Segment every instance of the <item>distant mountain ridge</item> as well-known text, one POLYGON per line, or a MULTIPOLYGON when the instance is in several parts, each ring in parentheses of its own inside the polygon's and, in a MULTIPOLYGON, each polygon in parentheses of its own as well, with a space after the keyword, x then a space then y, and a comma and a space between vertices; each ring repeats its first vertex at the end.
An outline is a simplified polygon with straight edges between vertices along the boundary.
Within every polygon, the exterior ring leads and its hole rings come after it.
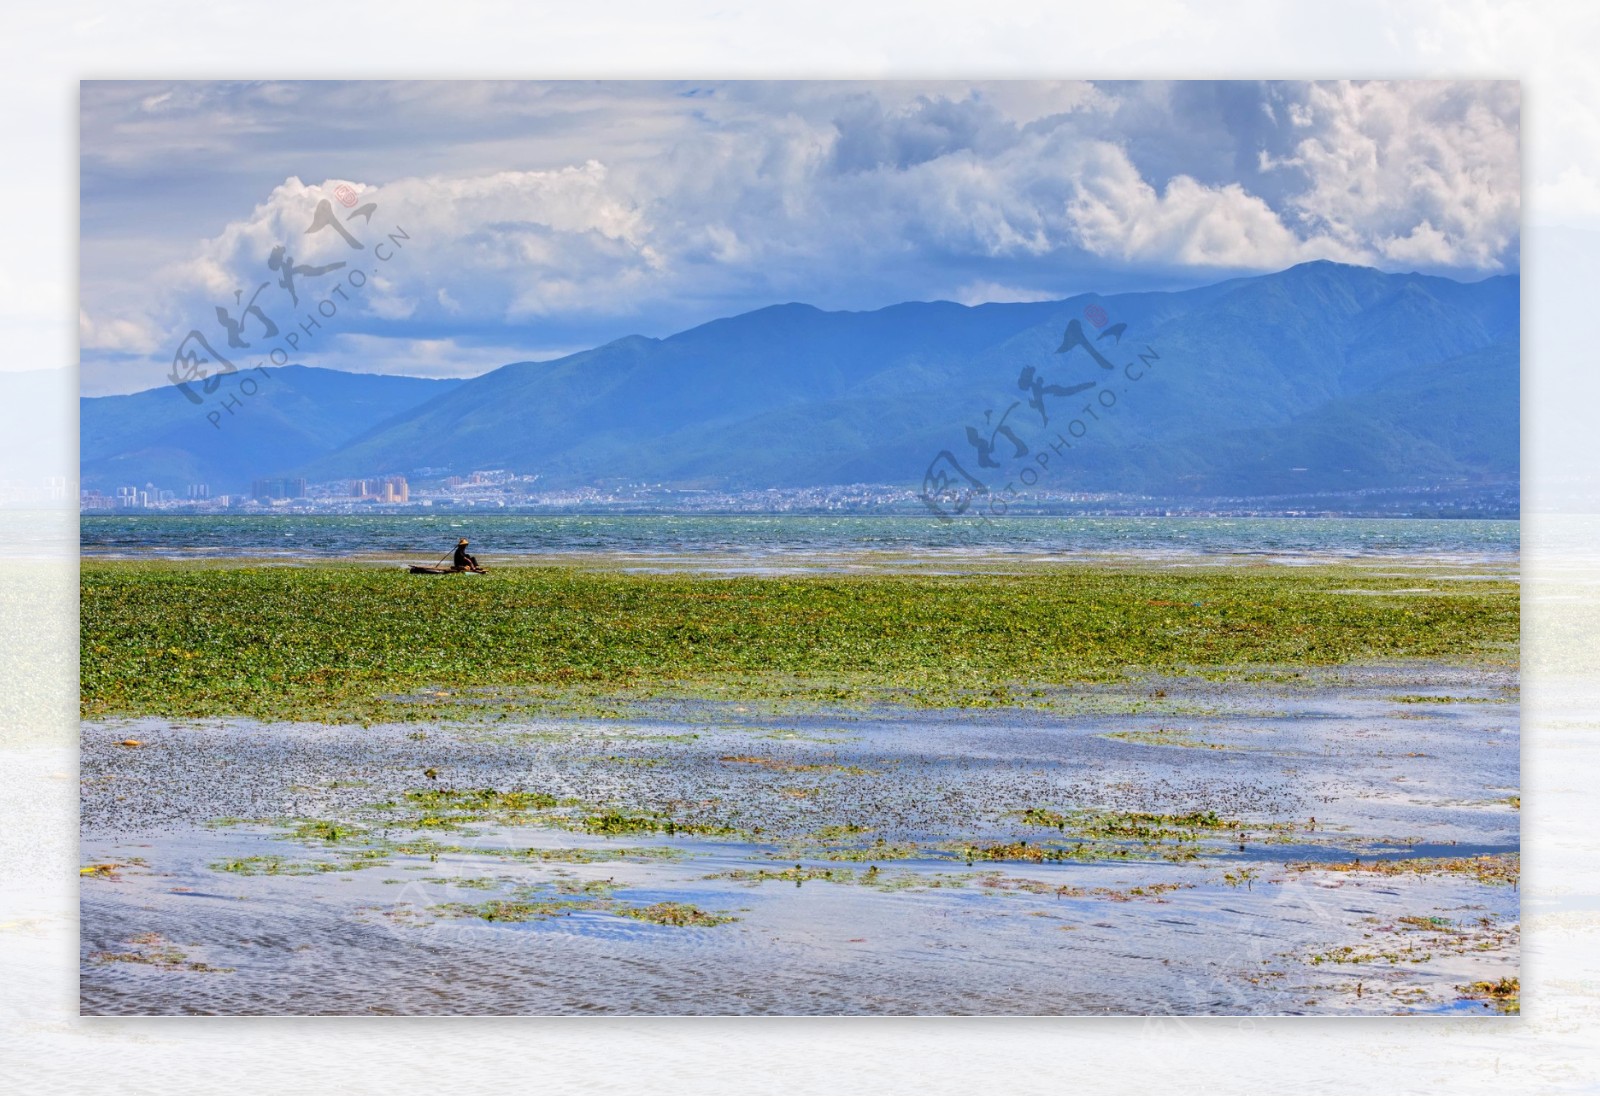
POLYGON ((282 473, 329 453, 351 439, 458 386, 462 382, 354 373, 295 365, 226 378, 217 395, 199 408, 171 385, 132 394, 80 398, 80 475, 83 487, 108 492, 121 485, 141 486, 148 482, 183 493, 184 485, 205 483, 217 494, 244 490, 252 479, 282 473), (254 395, 240 396, 237 411, 220 412, 215 425, 206 418, 206 409, 216 409, 239 376, 247 376, 254 382, 254 395))
POLYGON ((800 304, 779 305, 705 324, 663 339, 634 336, 553 361, 514 363, 461 383, 342 374, 343 382, 282 370, 282 405, 225 454, 221 437, 202 453, 184 446, 154 412, 186 403, 171 390, 84 401, 84 476, 143 483, 158 468, 216 468, 215 480, 237 486, 254 476, 294 474, 324 480, 430 468, 508 468, 559 488, 622 481, 725 488, 801 487, 858 482, 916 485, 941 450, 980 480, 1009 470, 983 468, 967 429, 994 442, 992 458, 1003 466, 1024 445, 1032 458, 1094 398, 1099 417, 1051 470, 1051 489, 1179 495, 1241 495, 1515 481, 1519 472, 1519 278, 1505 275, 1474 283, 1318 262, 1185 291, 1076 296, 1062 301, 1003 304, 907 303, 869 312, 826 312, 800 304), (1104 371, 1084 349, 1055 353, 1072 320, 1116 370, 1104 371), (1146 349, 1156 358, 1137 382, 1120 369, 1146 349), (1035 407, 1018 381, 1029 365, 1044 388, 1035 407), (1001 416, 1018 442, 993 431, 1001 416), (348 400, 348 415, 326 407, 348 400), (1092 383, 1070 397, 1056 391, 1092 383))

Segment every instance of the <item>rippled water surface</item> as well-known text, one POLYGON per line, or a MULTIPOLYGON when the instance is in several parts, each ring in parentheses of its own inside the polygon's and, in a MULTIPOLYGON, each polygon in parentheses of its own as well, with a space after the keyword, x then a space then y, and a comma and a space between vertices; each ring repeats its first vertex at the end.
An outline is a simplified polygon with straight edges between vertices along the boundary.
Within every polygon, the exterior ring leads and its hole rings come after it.
POLYGON ((87 724, 83 731, 82 1009, 87 1013, 990 1014, 1375 1013, 1489 1010, 1462 989, 1518 972, 1516 888, 1466 872, 1371 871, 1376 862, 1511 855, 1518 851, 1518 723, 1514 675, 1412 666, 1329 672, 1258 683, 1147 682, 1058 693, 1048 709, 936 712, 884 708, 779 714, 742 705, 676 704, 648 717, 343 727, 145 720, 87 724), (1024 811, 1095 814, 1216 812, 1227 824, 1144 845, 1024 811), (545 794, 536 811, 451 813, 470 789, 545 794), (582 822, 606 814, 673 820, 674 828, 598 834, 582 822), (687 910, 690 924, 660 924, 636 915, 687 910))
POLYGON ((977 523, 943 523, 932 517, 454 515, 84 516, 80 544, 85 555, 248 556, 436 556, 467 535, 482 558, 579 553, 601 553, 657 557, 720 554, 754 560, 836 553, 999 554, 1017 555, 1120 554, 1182 558, 1238 555, 1297 558, 1423 557, 1468 563, 1513 564, 1521 541, 1518 521, 1475 520, 1208 518, 1016 518, 977 523))

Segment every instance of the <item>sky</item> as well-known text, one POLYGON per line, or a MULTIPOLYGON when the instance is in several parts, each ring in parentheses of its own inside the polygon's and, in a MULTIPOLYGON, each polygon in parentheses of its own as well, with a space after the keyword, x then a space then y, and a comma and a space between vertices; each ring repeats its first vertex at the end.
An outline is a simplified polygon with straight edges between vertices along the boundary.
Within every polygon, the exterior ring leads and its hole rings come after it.
POLYGON ((513 361, 554 358, 634 333, 662 337, 710 320, 788 301, 859 311, 910 300, 1015 301, 1197 285, 1322 259, 1471 280, 1520 270, 1520 86, 1514 81, 1284 82, 86 82, 81 86, 79 335, 82 392, 93 396, 163 385, 190 331, 241 367, 279 359, 338 369, 437 377, 477 375, 513 361))

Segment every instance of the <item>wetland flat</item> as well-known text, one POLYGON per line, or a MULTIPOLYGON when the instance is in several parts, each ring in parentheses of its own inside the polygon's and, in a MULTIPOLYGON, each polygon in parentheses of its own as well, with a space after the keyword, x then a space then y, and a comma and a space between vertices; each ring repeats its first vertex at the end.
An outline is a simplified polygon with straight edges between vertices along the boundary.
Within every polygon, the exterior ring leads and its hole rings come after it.
POLYGON ((1514 671, 1417 662, 1283 671, 1267 682, 1152 675, 1046 690, 1037 707, 932 709, 879 703, 793 709, 759 700, 671 702, 625 718, 427 719, 365 726, 139 716, 88 721, 83 734, 82 1008, 85 1013, 544 1014, 1288 1014, 1499 1013, 1513 1008, 1518 959, 1518 722, 1514 671))
POLYGON ((1210 555, 1160 551, 1062 559, 1043 540, 1012 553, 893 543, 864 551, 781 538, 765 555, 718 550, 646 552, 647 536, 607 552, 559 541, 482 576, 416 579, 379 560, 220 558, 85 558, 82 570, 81 1010, 88 1014, 1506 1014, 1519 1009, 1518 581, 1507 531, 1421 523, 1401 539, 1434 550, 1334 559, 1391 534, 1383 525, 1310 536, 1253 557, 1236 529, 1210 555))

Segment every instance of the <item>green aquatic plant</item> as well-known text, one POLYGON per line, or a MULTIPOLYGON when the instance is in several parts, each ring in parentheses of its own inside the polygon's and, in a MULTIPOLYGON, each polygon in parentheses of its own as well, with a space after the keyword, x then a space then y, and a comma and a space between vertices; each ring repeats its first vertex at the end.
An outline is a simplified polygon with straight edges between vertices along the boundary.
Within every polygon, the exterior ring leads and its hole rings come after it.
POLYGON ((406 801, 419 807, 435 811, 443 809, 488 814, 517 814, 556 807, 561 801, 556 797, 547 793, 516 790, 503 792, 490 788, 460 790, 448 789, 425 789, 408 791, 403 795, 406 801))
POLYGON ((327 820, 309 820, 298 823, 292 830, 292 837, 302 841, 312 841, 327 845, 332 845, 364 839, 366 835, 365 829, 355 825, 327 820))
POLYGON ((1370 964, 1380 960, 1391 966, 1403 964, 1421 964, 1429 962, 1434 958, 1434 953, 1426 949, 1423 944, 1402 940, 1391 945, 1370 942, 1361 946, 1341 945, 1310 954, 1306 961, 1313 966, 1328 964, 1346 966, 1370 964))
POLYGON ((814 852, 815 857, 829 861, 868 862, 916 859, 924 854, 916 845, 910 843, 892 844, 881 838, 865 847, 825 847, 814 852))
POLYGON ((502 850, 490 849, 475 851, 502 857, 553 862, 584 864, 602 862, 635 860, 639 861, 680 859, 686 856, 686 851, 673 847, 662 846, 656 847, 559 848, 551 849, 502 850))
POLYGON ((1135 730, 1105 733, 1103 737, 1108 739, 1152 746, 1171 746, 1196 749, 1227 750, 1225 745, 1196 738, 1178 730, 1165 728, 1158 728, 1151 730, 1135 730))
POLYGON ((1504 977, 1495 981, 1479 981, 1456 987, 1463 997, 1480 1001, 1502 1013, 1515 1015, 1520 1013, 1520 980, 1516 977, 1504 977))
POLYGON ((583 815, 575 825, 588 833, 604 835, 643 834, 661 833, 670 836, 678 835, 697 836, 730 836, 738 833, 737 829, 723 825, 680 820, 661 812, 635 811, 620 809, 605 809, 583 815))
POLYGON ((611 912, 620 916, 657 925, 680 927, 709 927, 728 923, 738 920, 734 915, 707 912, 688 904, 675 902, 661 902, 643 907, 616 907, 611 912))
POLYGON ((1439 916, 1406 915, 1396 919, 1398 924, 1416 929, 1432 931, 1445 929, 1449 929, 1452 925, 1452 920, 1439 916))
POLYGON ((444 917, 474 917, 490 923, 521 923, 568 916, 574 913, 600 909, 601 904, 586 900, 517 900, 495 899, 479 904, 451 903, 434 905, 428 908, 431 912, 444 917))
POLYGON ((1288 870, 1299 873, 1317 872, 1360 873, 1380 876, 1421 875, 1455 875, 1472 877, 1482 883, 1518 885, 1520 877, 1520 854, 1505 853, 1465 857, 1438 857, 1371 860, 1363 861, 1359 858, 1341 862, 1300 862, 1287 865, 1288 870))
POLYGON ((1048 809, 1040 808, 1029 808, 1017 813, 1018 817, 1025 823, 1036 826, 1051 827, 1064 831, 1069 821, 1069 817, 1062 813, 1048 809))
POLYGON ((230 967, 216 967, 203 962, 189 960, 186 953, 159 933, 151 931, 138 934, 127 939, 126 944, 132 947, 127 951, 118 952, 103 950, 91 952, 87 958, 95 964, 136 964, 147 965, 163 971, 182 971, 198 973, 225 974, 236 970, 230 967))
POLYGON ((1351 569, 1278 567, 1165 570, 1074 563, 1010 574, 894 574, 712 577, 689 574, 637 574, 544 566, 506 568, 475 584, 412 584, 389 569, 347 564, 262 569, 202 562, 85 560, 80 573, 80 703, 83 716, 250 717, 335 723, 553 711, 563 705, 617 709, 647 698, 712 698, 836 706, 885 702, 936 707, 1035 704, 1039 688, 1112 680, 1139 673, 1297 674, 1279 668, 1397 659, 1516 660, 1520 596, 1515 582, 1488 578, 1448 597, 1404 593, 1405 578, 1364 577, 1363 584, 1390 592, 1383 599, 1349 594, 1351 569))
POLYGON ((996 892, 1019 893, 1059 898, 1089 898, 1118 902, 1129 902, 1139 899, 1147 899, 1157 902, 1166 902, 1160 897, 1168 892, 1195 886, 1191 884, 1168 882, 1155 882, 1128 888, 1114 888, 1102 886, 1082 887, 1064 883, 1055 883, 1024 877, 1006 876, 996 871, 977 876, 977 886, 996 892))
POLYGON ((382 850, 370 850, 342 856, 335 861, 297 859, 278 855, 257 855, 213 861, 209 866, 213 871, 245 876, 269 875, 274 876, 305 876, 336 872, 353 871, 381 865, 387 867, 387 852, 382 850))
POLYGON ((432 876, 418 877, 418 882, 462 888, 482 890, 492 890, 501 885, 502 881, 492 877, 432 876))
POLYGON ((754 885, 774 881, 791 882, 799 885, 812 880, 819 880, 836 883, 849 883, 854 881, 856 876, 853 870, 833 868, 807 868, 797 865, 792 868, 780 870, 756 869, 738 869, 707 875, 704 879, 727 879, 754 885))
POLYGON ((1037 863, 1078 859, 1074 851, 1057 846, 1031 844, 1023 840, 986 846, 968 845, 961 846, 961 851, 968 863, 979 861, 1015 861, 1037 863))

